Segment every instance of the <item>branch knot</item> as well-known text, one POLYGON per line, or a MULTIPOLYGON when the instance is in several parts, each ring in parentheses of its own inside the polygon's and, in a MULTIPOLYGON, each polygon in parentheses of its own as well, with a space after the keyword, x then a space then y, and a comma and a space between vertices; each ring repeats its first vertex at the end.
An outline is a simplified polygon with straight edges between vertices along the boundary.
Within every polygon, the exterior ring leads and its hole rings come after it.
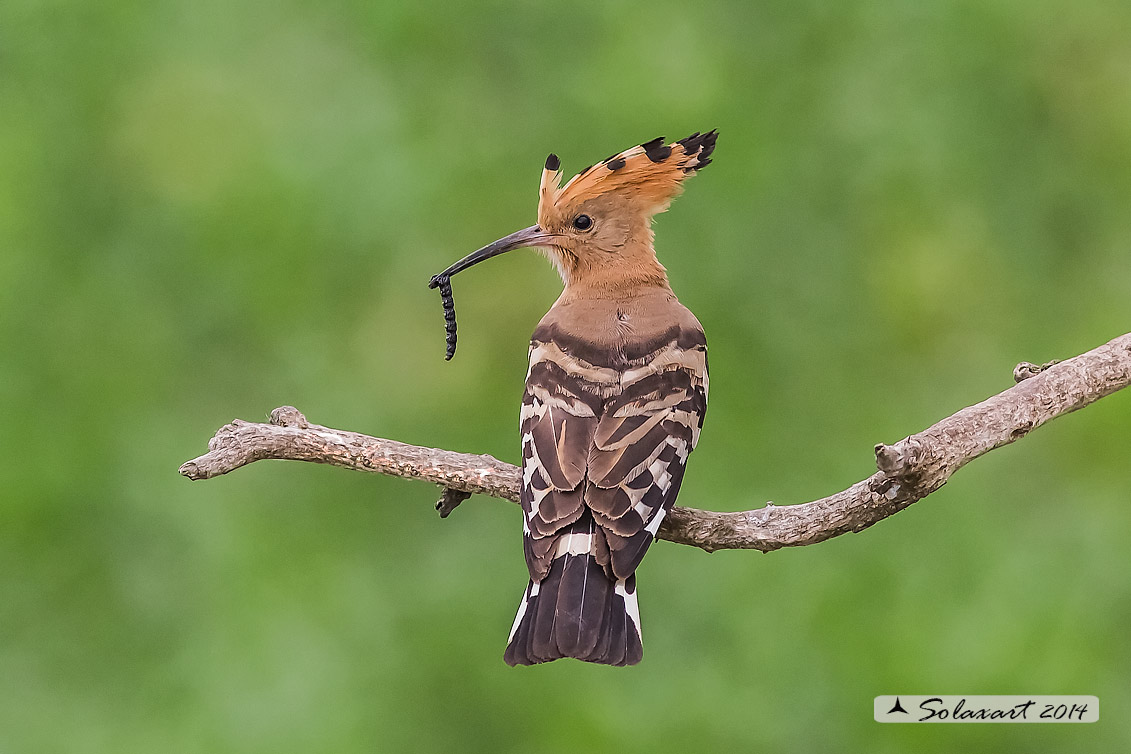
POLYGON ((271 411, 270 416, 270 422, 272 425, 289 427, 303 429, 309 428, 310 424, 304 415, 296 408, 292 406, 282 406, 271 411))
POLYGON ((1061 362, 1060 360, 1053 360, 1041 365, 1037 365, 1027 362, 1021 362, 1013 369, 1013 375, 1015 382, 1019 383, 1040 373, 1061 362))

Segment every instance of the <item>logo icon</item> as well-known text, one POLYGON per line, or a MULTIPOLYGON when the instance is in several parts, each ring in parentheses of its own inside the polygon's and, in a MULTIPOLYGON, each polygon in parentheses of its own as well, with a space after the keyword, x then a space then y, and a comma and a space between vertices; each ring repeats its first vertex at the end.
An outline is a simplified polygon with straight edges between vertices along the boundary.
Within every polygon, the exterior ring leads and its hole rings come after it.
POLYGON ((893 707, 889 710, 889 714, 898 712, 905 714, 910 714, 902 707, 899 696, 897 696, 894 703, 893 707))

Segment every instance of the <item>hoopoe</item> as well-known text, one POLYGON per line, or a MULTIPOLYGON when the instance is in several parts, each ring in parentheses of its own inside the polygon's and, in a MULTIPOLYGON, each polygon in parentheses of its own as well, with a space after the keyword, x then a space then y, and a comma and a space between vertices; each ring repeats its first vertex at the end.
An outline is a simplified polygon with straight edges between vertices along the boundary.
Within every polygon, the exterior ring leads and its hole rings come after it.
POLYGON ((710 130, 666 145, 662 137, 633 147, 579 173, 561 187, 560 160, 551 153, 541 176, 538 223, 481 248, 433 278, 431 287, 441 287, 449 320, 449 357, 454 351, 454 304, 451 309, 449 277, 487 258, 521 247, 537 247, 545 253, 561 274, 565 290, 533 332, 521 413, 523 542, 530 579, 510 633, 504 659, 509 665, 530 665, 565 657, 618 666, 639 663, 642 650, 635 572, 679 491, 688 455, 697 443, 707 404, 708 374, 705 333, 695 316, 678 301, 654 252, 651 220, 681 192, 683 181, 709 163, 718 133, 710 130))

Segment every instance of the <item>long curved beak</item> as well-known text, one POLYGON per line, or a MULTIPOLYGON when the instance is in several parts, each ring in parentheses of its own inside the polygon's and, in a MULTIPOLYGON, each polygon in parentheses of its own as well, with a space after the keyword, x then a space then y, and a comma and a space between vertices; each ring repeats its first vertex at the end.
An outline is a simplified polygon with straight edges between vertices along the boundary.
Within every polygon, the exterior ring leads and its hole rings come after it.
POLYGON ((439 286, 442 279, 446 279, 482 261, 515 249, 525 247, 549 245, 554 240, 554 235, 544 232, 539 225, 534 225, 502 238, 474 252, 453 264, 442 272, 432 277, 429 284, 429 288, 435 288, 439 286))

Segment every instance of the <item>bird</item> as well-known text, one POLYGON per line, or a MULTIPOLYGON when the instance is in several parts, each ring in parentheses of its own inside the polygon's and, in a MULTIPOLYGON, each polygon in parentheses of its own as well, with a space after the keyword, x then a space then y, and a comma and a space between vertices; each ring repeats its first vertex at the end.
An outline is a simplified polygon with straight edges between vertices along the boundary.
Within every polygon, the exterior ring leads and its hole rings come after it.
MULTIPOLYGON (((713 130, 668 143, 660 137, 624 150, 582 171, 563 185, 560 158, 550 153, 541 175, 536 224, 506 236, 466 256, 432 279, 432 287, 445 286, 450 301, 449 277, 484 260, 524 246, 537 248, 547 256, 562 277, 563 292, 533 331, 520 417, 522 459, 520 496, 524 553, 530 577, 508 637, 504 660, 509 665, 533 665, 567 657, 619 667, 639 663, 643 653, 635 573, 680 490, 689 453, 696 447, 706 412, 709 381, 706 338, 701 323, 676 297, 655 251, 652 221, 682 191, 685 181, 710 163, 719 132, 713 130)), ((454 352, 454 312, 452 308, 449 348, 454 352)))

